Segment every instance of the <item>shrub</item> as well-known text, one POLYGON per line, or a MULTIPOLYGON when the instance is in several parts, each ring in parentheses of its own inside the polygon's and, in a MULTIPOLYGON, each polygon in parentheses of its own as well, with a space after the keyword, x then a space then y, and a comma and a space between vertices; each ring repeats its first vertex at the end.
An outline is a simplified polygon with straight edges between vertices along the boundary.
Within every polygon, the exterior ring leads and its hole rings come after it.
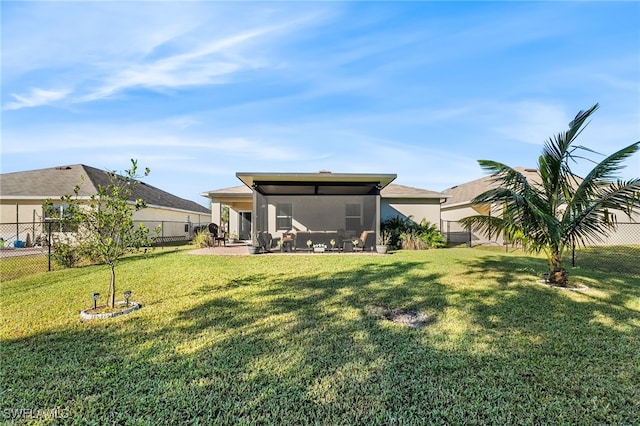
POLYGON ((418 239, 426 246, 422 249, 440 248, 446 246, 446 241, 443 235, 440 233, 435 224, 430 224, 424 218, 420 225, 420 229, 418 239))
POLYGON ((67 240, 63 241, 58 240, 53 243, 52 249, 52 259, 59 265, 65 268, 73 268, 82 260, 83 254, 77 245, 67 240))
POLYGON ((410 218, 397 216, 396 217, 388 219, 382 222, 381 226, 382 232, 385 232, 388 236, 388 246, 392 249, 401 249, 403 244, 401 236, 404 234, 410 233, 413 228, 416 224, 410 218))
POLYGON ((207 230, 202 229, 195 234, 192 241, 195 246, 199 248, 205 248, 209 246, 209 234, 207 230))
POLYGON ((444 247, 446 243, 444 236, 440 233, 435 224, 431 224, 424 218, 419 224, 413 221, 411 216, 404 218, 397 216, 394 218, 383 221, 382 226, 383 231, 389 235, 389 246, 396 249, 400 248, 410 250, 421 250, 444 247))

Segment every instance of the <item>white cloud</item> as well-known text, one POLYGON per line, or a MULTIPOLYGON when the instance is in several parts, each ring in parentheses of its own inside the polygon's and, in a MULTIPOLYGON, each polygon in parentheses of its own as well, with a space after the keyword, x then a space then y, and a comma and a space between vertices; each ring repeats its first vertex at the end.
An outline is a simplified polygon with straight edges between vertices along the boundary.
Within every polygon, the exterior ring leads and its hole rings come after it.
POLYGON ((237 60, 235 62, 224 60, 225 51, 237 48, 242 44, 264 35, 272 29, 264 28, 238 34, 217 40, 202 46, 198 46, 189 51, 179 53, 148 63, 132 63, 107 78, 104 85, 77 99, 82 102, 100 99, 131 88, 142 87, 153 89, 176 88, 188 86, 205 85, 224 82, 220 77, 234 73, 251 65, 251 61, 237 60))
POLYGON ((48 90, 36 88, 32 88, 28 94, 21 95, 17 94, 11 94, 11 96, 14 100, 6 104, 4 108, 6 110, 15 110, 23 108, 42 106, 65 98, 70 92, 69 90, 48 90))
MULTIPOLYGON (((276 39, 284 39, 291 32, 324 19, 322 8, 291 10, 285 7, 255 8, 244 5, 231 6, 222 4, 210 5, 198 3, 125 3, 118 5, 98 2, 90 3, 65 4, 60 9, 46 3, 34 5, 25 12, 18 9, 9 11, 8 28, 3 28, 3 79, 3 86, 8 87, 26 74, 48 70, 40 79, 40 84, 63 81, 75 95, 71 102, 88 102, 107 98, 129 90, 142 88, 159 91, 196 86, 202 86, 226 83, 235 72, 270 66, 269 52, 277 46, 276 39)), ((8 107, 15 109, 33 105, 28 101, 32 96, 18 93, 8 107)), ((41 105, 50 99, 42 98, 41 105)))

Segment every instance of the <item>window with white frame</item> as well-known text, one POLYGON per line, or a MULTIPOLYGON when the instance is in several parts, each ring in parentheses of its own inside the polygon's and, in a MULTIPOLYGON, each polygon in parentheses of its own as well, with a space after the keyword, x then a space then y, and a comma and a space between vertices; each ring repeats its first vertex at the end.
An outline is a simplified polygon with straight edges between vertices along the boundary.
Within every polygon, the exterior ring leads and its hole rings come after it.
POLYGON ((44 210, 44 216, 47 220, 51 220, 55 223, 56 227, 56 232, 70 232, 77 231, 78 227, 77 224, 72 223, 70 219, 70 206, 67 204, 51 204, 46 206, 44 210))

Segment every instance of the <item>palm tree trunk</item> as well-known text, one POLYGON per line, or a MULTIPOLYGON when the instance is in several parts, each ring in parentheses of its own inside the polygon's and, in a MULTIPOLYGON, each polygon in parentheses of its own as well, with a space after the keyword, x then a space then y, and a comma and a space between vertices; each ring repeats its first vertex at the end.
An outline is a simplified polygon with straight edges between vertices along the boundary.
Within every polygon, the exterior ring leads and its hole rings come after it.
POLYGON ((562 266, 562 261, 560 252, 557 250, 555 250, 552 255, 551 260, 551 270, 549 276, 549 281, 551 284, 566 287, 568 284, 568 275, 566 271, 562 266))

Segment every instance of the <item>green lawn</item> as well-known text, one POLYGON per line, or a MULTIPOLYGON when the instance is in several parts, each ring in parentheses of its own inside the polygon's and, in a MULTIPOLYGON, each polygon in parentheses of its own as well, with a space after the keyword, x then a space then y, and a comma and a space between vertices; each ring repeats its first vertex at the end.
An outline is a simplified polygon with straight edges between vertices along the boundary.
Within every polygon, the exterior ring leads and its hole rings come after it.
POLYGON ((535 282, 545 268, 545 259, 488 250, 459 248, 419 252, 399 252, 385 256, 347 255, 269 255, 216 257, 191 255, 184 251, 159 253, 128 259, 118 267, 119 291, 128 290, 145 306, 134 314, 113 319, 80 322, 79 311, 91 304, 90 292, 106 293, 110 273, 102 266, 44 273, 0 284, 2 379, 0 409, 1 422, 107 424, 321 424, 638 424, 640 420, 640 279, 635 264, 612 273, 584 264, 570 271, 571 278, 591 287, 583 293, 550 289, 535 282), (421 329, 409 329, 367 314, 371 306, 400 307, 434 315, 436 321, 421 329))

